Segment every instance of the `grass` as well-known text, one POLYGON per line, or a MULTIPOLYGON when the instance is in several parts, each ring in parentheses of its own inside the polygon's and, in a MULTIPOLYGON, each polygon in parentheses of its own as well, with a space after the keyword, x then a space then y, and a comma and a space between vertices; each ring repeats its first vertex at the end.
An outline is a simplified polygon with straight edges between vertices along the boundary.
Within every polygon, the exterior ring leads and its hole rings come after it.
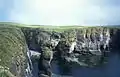
POLYGON ((0 27, 3 26, 8 26, 6 27, 10 26, 8 27, 12 26, 22 28, 20 27, 31 28, 42 28, 49 31, 54 31, 61 32, 67 30, 77 29, 81 29, 86 28, 84 29, 89 28, 97 28, 95 27, 99 28, 103 27, 106 28, 104 27, 111 28, 120 28, 119 25, 113 26, 79 26, 75 25, 71 26, 60 26, 46 25, 29 25, 17 23, 7 22, 0 22, 0 27))
MULTIPOLYGON (((21 66, 23 69, 24 67, 23 62, 25 64, 26 57, 25 53, 26 53, 25 49, 26 49, 24 36, 22 32, 19 28, 14 27, 10 27, 2 26, 0 28, 0 66, 9 68, 10 70, 14 69, 12 68, 12 64, 20 63, 18 64, 20 65, 22 64, 23 66, 21 66)), ((9 71, 7 74, 9 73, 9 74, 11 73, 8 69, 7 71, 9 71)), ((9 77, 5 75, 5 76, 3 75, 3 77, 9 77)), ((3 69, 0 69, 1 72, 2 70, 3 69)), ((11 72, 13 73, 15 72, 11 72)), ((15 66, 14 67, 15 69, 15 66)), ((0 74, 1 76, 1 73, 0 74)))

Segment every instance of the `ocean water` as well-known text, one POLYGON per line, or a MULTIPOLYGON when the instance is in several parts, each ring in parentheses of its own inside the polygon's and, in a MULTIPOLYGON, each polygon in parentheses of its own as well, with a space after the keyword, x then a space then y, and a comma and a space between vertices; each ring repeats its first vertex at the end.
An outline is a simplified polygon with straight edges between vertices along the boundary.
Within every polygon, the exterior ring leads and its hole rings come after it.
MULTIPOLYGON (((53 77, 120 77, 120 54, 118 53, 111 53, 108 60, 108 64, 107 62, 105 65, 98 67, 94 68, 80 67, 72 67, 70 70, 71 72, 64 75, 60 75, 60 72, 59 67, 56 63, 52 63, 52 67, 53 77)), ((38 77, 38 76, 37 61, 36 63, 34 62, 33 64, 34 68, 33 75, 34 77, 38 77)))
POLYGON ((73 77, 120 77, 120 58, 119 54, 115 53, 117 54, 114 54, 110 56, 107 64, 103 66, 95 68, 74 68, 72 69, 72 73, 73 77))

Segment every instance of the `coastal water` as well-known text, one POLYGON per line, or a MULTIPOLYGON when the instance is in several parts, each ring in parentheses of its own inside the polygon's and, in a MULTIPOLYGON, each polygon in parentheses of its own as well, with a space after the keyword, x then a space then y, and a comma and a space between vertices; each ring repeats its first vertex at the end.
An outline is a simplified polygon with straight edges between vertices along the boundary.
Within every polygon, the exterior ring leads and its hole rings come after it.
MULTIPOLYGON (((93 68, 79 67, 80 68, 76 67, 73 67, 69 70, 72 72, 68 75, 60 75, 60 72, 59 67, 56 63, 52 63, 52 71, 55 75, 52 76, 55 77, 120 77, 120 54, 115 52, 116 53, 111 53, 108 59, 108 63, 107 63, 104 65, 99 67, 93 68)), ((34 68, 33 75, 34 77, 38 77, 38 71, 37 66, 38 66, 36 62, 33 63, 34 68)))
POLYGON ((120 55, 117 53, 112 53, 112 56, 111 54, 108 60, 108 63, 103 66, 95 68, 91 69, 93 68, 74 68, 72 69, 72 73, 73 77, 120 77, 120 55))

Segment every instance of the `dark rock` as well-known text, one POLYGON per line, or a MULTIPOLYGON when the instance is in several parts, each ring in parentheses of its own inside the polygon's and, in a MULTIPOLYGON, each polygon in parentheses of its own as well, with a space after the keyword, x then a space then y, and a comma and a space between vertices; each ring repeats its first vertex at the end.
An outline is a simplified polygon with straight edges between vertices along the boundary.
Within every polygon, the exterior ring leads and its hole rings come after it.
MULTIPOLYGON (((53 57, 53 51, 49 50, 51 49, 47 47, 43 47, 39 61, 39 75, 44 74, 44 75, 48 75, 50 77, 52 76, 51 65, 50 64, 53 57)), ((41 77, 40 75, 39 77, 41 77)))

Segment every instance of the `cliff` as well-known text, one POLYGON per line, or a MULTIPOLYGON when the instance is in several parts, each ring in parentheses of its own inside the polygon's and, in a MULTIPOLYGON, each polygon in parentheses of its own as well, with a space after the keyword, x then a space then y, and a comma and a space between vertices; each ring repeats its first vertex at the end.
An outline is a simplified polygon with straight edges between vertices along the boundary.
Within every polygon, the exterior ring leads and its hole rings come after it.
POLYGON ((94 67, 104 65, 107 61, 107 59, 111 50, 119 49, 120 43, 119 39, 120 35, 120 31, 119 27, 72 27, 52 27, 45 27, 33 26, 35 27, 29 26, 23 26, 16 24, 11 24, 7 23, 9 24, 0 24, 0 75, 4 77, 25 77, 25 76, 29 77, 31 76, 32 66, 31 60, 33 60, 32 54, 36 59, 37 62, 38 60, 39 77, 48 77, 52 76, 51 66, 51 62, 57 61, 58 65, 62 66, 60 70, 66 69, 64 68, 69 69, 72 66, 77 66, 94 67), (29 50, 37 51, 36 52, 37 57, 31 53, 29 50), (69 68, 66 68, 66 66, 69 66, 69 68))
MULTIPOLYGON (((24 33, 27 40, 26 39, 29 49, 37 51, 40 53, 45 52, 42 48, 46 47, 51 50, 48 51, 53 51, 53 58, 52 60, 55 61, 53 60, 57 61, 58 65, 62 66, 61 67, 60 70, 68 69, 72 66, 75 65, 79 66, 94 67, 103 65, 108 62, 107 61, 109 56, 110 51, 115 49, 119 49, 119 45, 120 43, 118 39, 119 39, 119 34, 120 30, 119 28, 105 27, 83 27, 79 28, 72 28, 60 30, 56 31, 57 30, 51 30, 44 28, 22 28, 23 33, 24 33), (66 67, 66 66, 70 66, 67 68, 66 67)), ((49 62, 51 60, 46 60, 49 62)), ((44 69, 43 71, 45 71, 44 69)))

